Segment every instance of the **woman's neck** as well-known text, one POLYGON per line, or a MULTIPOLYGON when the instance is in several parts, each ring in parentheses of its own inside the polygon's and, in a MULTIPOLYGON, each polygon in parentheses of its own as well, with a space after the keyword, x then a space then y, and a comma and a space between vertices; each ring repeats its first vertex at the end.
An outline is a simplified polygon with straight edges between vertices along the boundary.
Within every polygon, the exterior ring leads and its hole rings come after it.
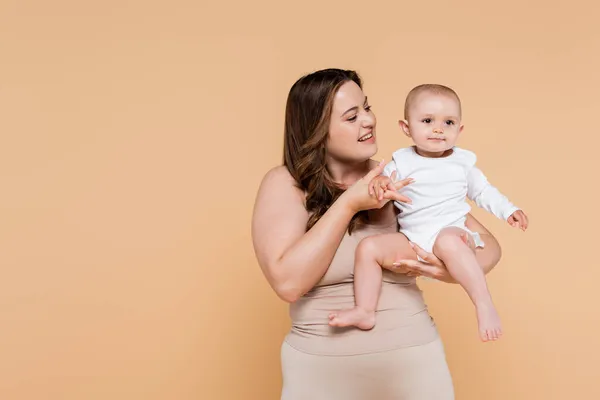
POLYGON ((334 182, 342 185, 345 187, 349 187, 368 173, 371 168, 371 160, 367 160, 354 163, 350 163, 346 161, 342 161, 331 159, 327 163, 327 167, 334 182))

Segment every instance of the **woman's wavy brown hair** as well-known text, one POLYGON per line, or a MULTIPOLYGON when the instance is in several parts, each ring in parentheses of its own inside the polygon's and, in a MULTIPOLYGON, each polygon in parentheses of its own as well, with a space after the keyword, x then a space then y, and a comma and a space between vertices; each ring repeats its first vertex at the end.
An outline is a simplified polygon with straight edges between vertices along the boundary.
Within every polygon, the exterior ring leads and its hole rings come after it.
MULTIPOLYGON (((284 164, 297 183, 298 187, 306 193, 306 208, 310 215, 306 230, 310 229, 345 190, 334 182, 327 168, 326 161, 327 152, 326 145, 334 98, 340 87, 348 81, 352 81, 362 88, 362 80, 355 71, 338 69, 324 69, 304 76, 295 83, 290 90, 286 105, 284 139, 284 164)), ((351 221, 347 231, 351 232, 360 219, 365 217, 367 213, 358 213, 351 221)))

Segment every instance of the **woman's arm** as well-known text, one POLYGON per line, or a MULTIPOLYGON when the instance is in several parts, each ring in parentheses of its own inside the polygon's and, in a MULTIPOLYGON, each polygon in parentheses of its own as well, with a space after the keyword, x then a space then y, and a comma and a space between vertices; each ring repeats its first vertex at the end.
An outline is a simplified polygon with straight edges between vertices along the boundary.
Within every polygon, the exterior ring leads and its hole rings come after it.
POLYGON ((262 182, 257 195, 252 223, 252 235, 255 252, 260 266, 270 285, 281 299, 288 302, 294 302, 316 284, 326 271, 354 213, 343 201, 336 201, 317 223, 307 232, 306 227, 309 216, 304 204, 304 193, 295 186, 295 182, 285 167, 278 167, 268 172, 262 182))
MULTIPOLYGON (((326 272, 354 214, 360 210, 379 209, 392 200, 403 201, 407 199, 395 191, 389 191, 381 201, 369 194, 368 183, 384 169, 381 163, 346 190, 331 206, 311 229, 306 231, 309 215, 305 207, 305 194, 295 186, 295 181, 285 167, 278 167, 267 173, 260 186, 255 205, 252 223, 252 234, 254 247, 258 262, 270 285, 281 299, 288 302, 293 302, 310 290, 326 272)), ((407 180, 394 182, 396 190, 408 184, 407 180)))

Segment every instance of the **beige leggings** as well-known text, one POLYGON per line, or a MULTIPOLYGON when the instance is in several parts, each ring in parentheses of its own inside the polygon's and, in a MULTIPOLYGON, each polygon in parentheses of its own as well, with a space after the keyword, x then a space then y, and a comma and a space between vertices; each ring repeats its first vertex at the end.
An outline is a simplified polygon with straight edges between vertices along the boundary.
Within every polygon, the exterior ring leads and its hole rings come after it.
POLYGON ((424 345, 403 348, 384 352, 349 356, 329 356, 313 355, 301 352, 284 342, 281 352, 283 379, 283 387, 281 400, 454 400, 454 392, 452 379, 448 368, 442 343, 439 338, 432 342, 424 345))

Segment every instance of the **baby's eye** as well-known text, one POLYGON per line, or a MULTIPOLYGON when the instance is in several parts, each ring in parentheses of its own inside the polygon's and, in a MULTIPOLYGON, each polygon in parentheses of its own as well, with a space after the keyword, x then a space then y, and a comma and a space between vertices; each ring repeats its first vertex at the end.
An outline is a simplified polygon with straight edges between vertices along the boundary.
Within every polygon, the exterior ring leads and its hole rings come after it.
POLYGON ((427 123, 431 123, 431 118, 426 118, 422 120, 422 122, 427 123))
POLYGON ((451 120, 447 120, 446 123, 448 125, 454 125, 455 123, 455 122, 451 120))

